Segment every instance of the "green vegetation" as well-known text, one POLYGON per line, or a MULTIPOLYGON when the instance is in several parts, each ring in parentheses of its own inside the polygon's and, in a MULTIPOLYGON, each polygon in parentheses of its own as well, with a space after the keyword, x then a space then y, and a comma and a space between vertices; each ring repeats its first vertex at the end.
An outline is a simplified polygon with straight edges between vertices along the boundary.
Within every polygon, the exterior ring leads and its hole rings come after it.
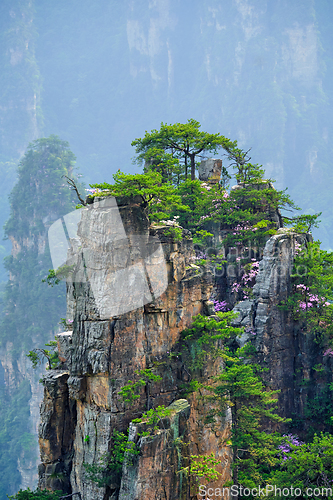
POLYGON ((141 200, 141 204, 145 209, 150 218, 157 220, 167 218, 171 210, 176 211, 182 208, 186 211, 188 207, 182 207, 180 198, 173 185, 163 182, 162 175, 158 172, 150 171, 145 174, 125 174, 119 171, 113 175, 114 181, 113 185, 107 183, 97 184, 92 184, 91 186, 95 192, 92 196, 103 196, 112 195, 122 197, 139 197, 141 200))
POLYGON ((144 435, 149 436, 159 429, 158 424, 161 424, 164 418, 170 416, 173 410, 167 408, 164 406, 158 406, 157 408, 152 408, 145 413, 144 412, 140 418, 133 419, 133 423, 145 423, 148 429, 139 435, 144 435))
POLYGON ((115 483, 119 483, 123 464, 132 465, 135 458, 140 452, 134 443, 128 440, 128 432, 124 433, 114 430, 113 435, 111 453, 104 453, 97 464, 84 464, 86 478, 101 487, 115 483))
POLYGON ((47 369, 55 369, 59 364, 59 359, 57 351, 56 352, 57 342, 55 341, 51 341, 45 344, 46 347, 51 347, 51 349, 46 349, 36 348, 32 350, 26 355, 30 360, 34 369, 39 365, 43 364, 46 358, 48 364, 47 369))
POLYGON ((217 471, 216 466, 222 462, 216 459, 213 453, 205 456, 191 455, 190 458, 190 465, 182 468, 179 472, 184 473, 191 478, 194 478, 195 483, 202 482, 209 483, 218 480, 221 474, 217 471))
POLYGON ((5 236, 13 236, 17 239, 39 234, 45 230, 42 221, 46 216, 50 220, 50 215, 54 213, 60 216, 73 209, 74 203, 72 195, 63 177, 65 175, 74 176, 75 156, 70 150, 68 142, 62 141, 59 137, 52 135, 47 138, 38 139, 30 144, 18 167, 18 181, 15 185, 10 195, 11 212, 8 220, 5 225, 5 236))
MULTIPOLYGON (((232 419, 231 436, 220 445, 232 448, 233 462, 233 485, 241 484, 251 488, 256 484, 264 484, 263 468, 277 464, 277 446, 282 439, 277 434, 261 430, 264 422, 287 422, 276 413, 277 405, 276 391, 272 391, 267 388, 261 377, 262 368, 254 362, 255 350, 251 342, 238 349, 235 339, 243 333, 244 329, 231 326, 236 314, 229 312, 220 312, 214 317, 197 316, 193 321, 192 327, 182 333, 181 356, 191 376, 191 387, 200 393, 203 388, 206 393, 201 396, 206 403, 205 425, 215 431, 220 421, 225 419, 227 408, 231 409, 232 419), (224 365, 220 373, 206 385, 200 380, 201 374, 200 369, 209 361, 219 358, 224 365)), ((183 469, 194 478, 205 472, 212 480, 218 473, 215 468, 219 462, 212 457, 213 462, 206 462, 204 457, 196 457, 195 461, 183 469)))
POLYGON ((143 388, 145 388, 147 396, 147 410, 151 409, 150 408, 150 388, 153 383, 163 380, 160 376, 155 374, 151 369, 144 369, 136 372, 136 374, 140 376, 139 380, 133 381, 129 380, 127 384, 123 387, 119 393, 124 403, 128 405, 132 405, 135 400, 139 398, 143 388))
POLYGON ((6 236, 16 241, 17 247, 16 255, 5 258, 5 265, 11 276, 11 280, 7 283, 4 298, 4 312, 1 322, 0 344, 5 345, 7 340, 13 341, 18 355, 22 349, 30 350, 33 344, 44 344, 51 332, 55 333, 59 317, 64 316, 65 300, 64 284, 56 290, 45 287, 42 282, 52 265, 48 248, 47 231, 52 222, 76 208, 73 196, 63 177, 65 175, 74 175, 74 165, 75 157, 69 148, 68 143, 53 135, 33 142, 22 159, 18 170, 19 178, 10 195, 11 213, 5 227, 6 236))
POLYGON ((223 341, 239 335, 243 332, 243 328, 236 328, 231 326, 232 321, 236 315, 232 312, 218 312, 215 318, 199 315, 194 318, 191 327, 183 331, 180 347, 184 358, 188 359, 188 367, 191 373, 195 373, 202 369, 206 361, 208 356, 213 360, 222 355, 223 351, 223 341))
POLYGON ((144 162, 149 165, 149 169, 160 171, 165 181, 172 181, 176 178, 176 183, 179 184, 180 179, 187 180, 188 174, 188 162, 190 162, 191 181, 195 179, 196 160, 196 156, 205 152, 215 152, 222 147, 230 152, 234 151, 236 144, 218 133, 214 134, 210 134, 199 130, 201 126, 199 122, 190 118, 186 124, 179 124, 167 125, 162 122, 159 130, 152 130, 150 133, 146 132, 144 138, 135 139, 131 145, 136 147, 137 158, 139 163, 144 162))
POLYGON ((284 303, 280 307, 291 314, 299 329, 300 333, 317 344, 317 353, 322 357, 323 363, 314 363, 310 379, 308 373, 304 374, 301 366, 296 378, 297 382, 307 394, 305 408, 303 416, 295 415, 292 427, 305 432, 309 442, 313 437, 315 433, 324 430, 332 432, 333 428, 332 418, 333 414, 331 371, 329 360, 332 356, 333 338, 333 253, 322 250, 319 242, 308 242, 304 248, 296 242, 296 252, 292 276, 292 292, 284 303))
MULTIPOLYGON (((133 203, 142 205, 154 226, 165 226, 164 234, 176 241, 182 240, 184 228, 190 231, 199 249, 195 258, 197 267, 222 269, 227 262, 213 242, 216 233, 223 234, 222 244, 228 251, 237 250, 233 266, 240 265, 241 271, 231 289, 236 298, 250 298, 258 270, 258 258, 266 241, 282 224, 291 225, 295 232, 303 233, 316 224, 319 215, 287 217, 282 210, 299 210, 285 192, 275 190, 271 180, 264 179, 264 172, 260 165, 250 163, 247 153, 238 148, 237 143, 217 134, 208 134, 199 131, 200 124, 190 119, 187 124, 162 125, 159 131, 155 130, 134 141, 139 162, 145 162, 145 173, 132 175, 118 171, 113 177, 114 183, 91 184, 91 197, 111 196, 132 198, 133 203), (235 172, 238 185, 228 193, 226 183, 229 175, 224 167, 222 182, 201 182, 195 178, 195 157, 204 151, 216 151, 219 147, 223 148, 235 172), (191 166, 191 179, 188 179, 188 160, 191 166)), ((245 329, 233 327, 234 313, 225 311, 226 302, 215 301, 216 316, 195 316, 191 327, 183 331, 175 352, 167 353, 170 362, 179 359, 190 378, 188 386, 183 389, 188 394, 196 390, 208 405, 204 423, 213 430, 231 409, 231 436, 220 444, 231 449, 233 460, 233 484, 252 488, 259 484, 281 484, 293 480, 292 472, 298 467, 301 475, 301 461, 315 450, 331 449, 331 437, 323 435, 302 447, 294 437, 283 436, 273 431, 275 424, 290 424, 290 420, 279 416, 277 405, 277 392, 270 389, 262 377, 262 368, 256 362, 256 351, 251 340, 239 349, 239 338, 245 329), (203 384, 203 372, 208 360, 224 368, 213 378, 203 384), (298 449, 290 448, 292 442, 298 449)), ((333 255, 320 250, 318 243, 309 244, 303 249, 296 245, 295 266, 292 277, 293 295, 280 307, 292 312, 293 319, 307 335, 311 335, 326 348, 330 348, 332 322, 333 255)), ((152 436, 164 425, 164 419, 171 415, 171 410, 163 406, 152 407, 151 386, 163 379, 151 369, 136 371, 137 380, 130 380, 118 393, 126 406, 132 406, 146 391, 146 410, 132 422, 143 426, 139 437, 152 436)), ((85 464, 86 477, 101 487, 118 482, 124 462, 131 465, 139 451, 133 442, 128 441, 128 434, 114 431, 111 452, 102 455, 97 464, 85 464)), ((214 481, 219 477, 218 466, 220 462, 213 454, 208 456, 191 455, 186 457, 187 465, 179 470, 195 482, 201 478, 207 481, 214 481)), ((300 481, 316 481, 331 474, 329 462, 323 459, 307 478, 300 475, 300 481)), ((35 367, 42 356, 47 356, 50 369, 56 366, 57 360, 49 350, 34 348, 28 355, 35 367)), ((51 270, 44 280, 52 287, 59 282, 61 276, 51 270)), ((325 373, 325 366, 317 363, 312 369, 318 374, 325 373)), ((84 443, 90 447, 90 437, 85 435, 84 443)), ((326 422, 330 421, 329 409, 325 414, 326 422)), ((64 275, 71 270, 63 269, 64 275)))
MULTIPOLYGON (((220 445, 231 447, 233 456, 233 484, 240 484, 244 487, 252 489, 258 486, 275 485, 280 488, 300 487, 304 492, 307 487, 330 488, 333 477, 332 459, 333 443, 331 434, 316 435, 306 443, 301 443, 299 439, 291 434, 283 436, 270 430, 270 423, 287 423, 291 421, 281 417, 276 413, 278 391, 269 390, 261 377, 262 369, 255 361, 255 350, 251 342, 246 344, 243 348, 237 348, 233 341, 238 332, 231 327, 226 326, 232 318, 232 313, 219 313, 219 318, 226 322, 224 332, 221 337, 216 329, 216 319, 199 317, 194 318, 193 327, 184 333, 185 340, 194 346, 199 344, 212 345, 212 349, 207 349, 204 355, 219 355, 224 361, 224 368, 209 385, 200 382, 200 373, 197 368, 203 366, 202 352, 192 348, 191 352, 196 362, 192 365, 187 365, 193 378, 189 385, 200 394, 204 388, 210 395, 201 395, 207 402, 205 424, 214 431, 219 420, 225 418, 227 407, 231 409, 232 419, 231 436, 220 445), (218 344, 222 337, 224 346, 218 348, 213 346, 214 341, 218 344)), ((189 465, 180 469, 197 485, 200 478, 200 483, 218 480, 219 474, 217 467, 219 462, 213 455, 208 457, 204 456, 189 456, 189 465)), ((184 363, 187 358, 187 347, 181 354, 184 363)))
MULTIPOLYGON (((1 416, 0 421, 0 461, 3 479, 0 491, 0 498, 6 498, 6 494, 17 491, 21 482, 20 474, 17 467, 17 459, 20 458, 22 464, 34 454, 37 447, 37 441, 31 432, 29 401, 31 393, 28 379, 21 383, 21 375, 18 370, 17 361, 22 352, 29 352, 45 344, 59 329, 59 318, 65 316, 65 283, 53 288, 42 283, 52 266, 47 241, 47 231, 51 224, 60 217, 75 209, 74 198, 62 175, 75 176, 74 164, 75 158, 67 143, 54 135, 31 143, 21 161, 18 170, 18 180, 10 195, 11 212, 5 227, 5 233, 14 243, 15 254, 5 258, 5 264, 10 276, 3 295, 3 311, 0 323, 0 344, 13 363, 14 375, 10 389, 3 387, 0 393, 1 416)), ((50 352, 50 364, 54 367, 55 357, 50 352)), ((49 344, 50 349, 44 349, 44 355, 54 347, 49 344)))
POLYGON ((226 409, 231 408, 232 421, 231 434, 231 444, 233 456, 233 484, 246 486, 262 484, 263 478, 260 474, 260 470, 264 461, 269 462, 272 455, 275 450, 274 446, 278 442, 276 436, 268 432, 261 431, 264 422, 286 422, 286 419, 282 418, 275 412, 277 408, 277 391, 268 390, 260 376, 261 368, 251 360, 254 353, 249 344, 232 352, 226 349, 223 355, 225 362, 225 367, 222 373, 217 376, 212 387, 206 386, 213 393, 209 400, 217 407, 207 414, 207 420, 214 427, 216 416, 224 416, 226 409))
POLYGON ((319 242, 309 242, 305 249, 297 245, 292 276, 293 290, 285 304, 286 309, 291 311, 294 317, 301 325, 303 332, 314 337, 316 341, 328 345, 333 341, 333 253, 327 252, 321 249, 319 242))
POLYGON ((27 490, 20 490, 17 494, 12 496, 7 496, 11 500, 59 500, 64 494, 61 492, 51 492, 47 490, 38 490, 32 491, 28 488, 27 490))
MULTIPOLYGON (((309 487, 314 491, 313 496, 318 498, 332 498, 333 470, 333 436, 329 434, 321 434, 321 436, 315 435, 312 442, 308 443, 302 443, 290 435, 285 437, 284 443, 280 447, 280 454, 279 467, 272 472, 269 478, 270 483, 281 489, 293 487, 294 489, 299 488, 302 492, 306 492, 309 487)), ((284 498, 295 498, 290 493, 284 498)), ((313 495, 309 494, 306 496, 310 497, 313 495)))
POLYGON ((217 134, 209 134, 199 131, 200 124, 192 119, 185 124, 166 125, 162 123, 160 131, 154 130, 145 134, 144 138, 135 140, 132 144, 136 147, 137 161, 141 164, 145 162, 144 174, 125 174, 119 171, 113 176, 114 183, 91 184, 92 192, 91 196, 117 196, 138 197, 151 220, 157 222, 178 221, 166 231, 178 240, 182 237, 177 225, 191 231, 193 237, 201 244, 209 244, 213 226, 220 227, 224 232, 224 246, 231 247, 237 245, 262 247, 268 238, 277 231, 278 225, 283 223, 293 227, 296 231, 304 232, 317 224, 318 215, 300 215, 288 216, 279 212, 284 210, 295 211, 299 210, 285 191, 275 190, 271 180, 264 179, 264 169, 259 165, 250 163, 247 154, 238 147, 237 143, 217 134), (208 151, 220 148, 224 150, 238 182, 238 188, 227 192, 227 182, 230 176, 223 165, 221 182, 210 183, 198 181, 193 174, 193 164, 196 152, 201 149, 208 151), (187 158, 191 159, 192 170, 191 179, 187 176, 187 158))

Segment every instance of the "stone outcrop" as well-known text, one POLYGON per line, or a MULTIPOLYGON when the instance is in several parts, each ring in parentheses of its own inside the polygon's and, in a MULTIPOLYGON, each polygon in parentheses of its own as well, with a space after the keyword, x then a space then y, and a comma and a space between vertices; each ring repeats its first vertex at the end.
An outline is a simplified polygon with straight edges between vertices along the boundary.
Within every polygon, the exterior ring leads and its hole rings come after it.
POLYGON ((297 246, 304 246, 307 241, 311 241, 311 235, 302 235, 294 233, 287 229, 280 229, 277 234, 271 237, 266 244, 253 291, 253 299, 240 302, 235 306, 234 311, 239 313, 237 324, 247 327, 247 333, 239 340, 242 344, 255 335, 254 345, 257 347, 259 363, 269 369, 264 376, 270 387, 279 390, 279 407, 285 417, 290 417, 296 413, 302 414, 295 374, 297 364, 305 364, 304 350, 300 347, 305 338, 298 330, 292 319, 290 312, 279 307, 289 296, 291 289, 291 276, 295 254, 297 246))
MULTIPOLYGON (((184 472, 188 466, 190 456, 214 454, 221 462, 218 468, 221 475, 215 486, 219 487, 231 478, 231 454, 226 442, 230 433, 232 412, 228 411, 212 431, 202 420, 207 411, 204 399, 195 392, 182 393, 191 379, 184 356, 178 357, 180 333, 190 325, 193 317, 199 313, 212 314, 210 298, 214 285, 210 272, 201 272, 193 263, 193 244, 185 229, 179 242, 170 226, 156 225, 150 226, 141 207, 133 200, 118 200, 118 208, 112 202, 97 199, 90 207, 83 209, 76 239, 71 241, 72 246, 69 257, 72 268, 67 284, 68 319, 73 320, 73 331, 60 333, 57 338, 61 369, 51 371, 45 379, 45 394, 41 412, 40 441, 42 463, 40 467, 40 486, 67 492, 80 491, 85 500, 124 500, 128 498, 139 500, 182 500, 201 498, 184 472), (112 451, 114 431, 125 432, 140 452, 130 463, 125 460, 121 474, 101 486, 90 480, 86 473, 87 465, 99 464, 112 451), (119 393, 126 384, 138 380, 140 371, 151 368, 162 379, 154 383, 144 382, 138 398, 126 405, 119 393), (172 413, 159 421, 154 432, 146 436, 147 421, 135 422, 146 410, 161 405, 168 407, 172 413), (119 215, 107 213, 111 206, 119 209, 119 215), (118 228, 115 232, 110 229, 116 219, 118 228)), ((309 372, 318 354, 287 311, 280 307, 291 292, 291 275, 296 252, 310 240, 312 235, 298 234, 281 227, 266 243, 251 299, 240 301, 233 310, 238 313, 234 326, 245 326, 245 332, 238 340, 240 345, 251 339, 257 349, 258 362, 269 370, 263 374, 270 388, 278 390, 280 414, 285 417, 303 413, 307 392, 300 389, 297 371, 309 372)), ((207 382, 223 367, 221 358, 209 360, 201 370, 200 378, 207 382)), ((227 266, 232 265, 232 259, 228 258, 227 266)), ((231 284, 226 281, 226 290, 231 284)))
POLYGON ((220 181, 222 168, 222 159, 217 159, 210 158, 202 161, 199 165, 199 179, 202 181, 208 181, 211 183, 217 183, 220 181))
MULTIPOLYGON (((73 320, 73 331, 58 335, 58 348, 63 370, 52 370, 45 380, 45 395, 41 410, 40 441, 42 463, 40 467, 40 486, 55 489, 61 485, 64 492, 80 491, 85 500, 105 500, 109 498, 130 498, 126 492, 131 491, 137 500, 160 499, 174 500, 189 498, 190 486, 185 476, 178 473, 190 454, 207 454, 214 452, 223 462, 220 468, 225 480, 230 479, 230 463, 228 451, 221 443, 230 430, 230 420, 221 421, 215 433, 202 426, 203 404, 194 394, 181 404, 181 388, 190 381, 188 372, 174 353, 181 332, 191 324, 193 316, 203 312, 207 306, 213 286, 212 276, 208 273, 201 275, 192 263, 193 253, 192 241, 184 229, 181 242, 174 238, 168 226, 150 226, 144 213, 135 201, 118 200, 119 214, 109 214, 113 202, 96 199, 95 203, 82 210, 76 241, 71 240, 72 248, 69 258, 74 270, 68 279, 68 318, 73 320), (96 464, 111 449, 114 430, 125 432, 130 426, 130 439, 138 439, 138 430, 131 422, 146 410, 160 405, 171 406, 172 414, 163 427, 153 438, 140 438, 141 454, 134 467, 125 467, 120 481, 100 487, 86 478, 85 464, 96 464), (138 380, 138 372, 151 367, 162 380, 142 388, 139 398, 128 407, 118 393, 128 382, 138 380), (183 443, 181 453, 175 444, 181 435, 183 443), (121 308, 124 300, 128 307, 125 313, 121 308), (101 286, 104 294, 97 293, 101 286), (117 218, 116 230, 112 229, 117 218)), ((205 381, 215 373, 211 366, 203 370, 205 381)))
POLYGON ((183 450, 179 440, 184 437, 187 431, 187 423, 190 413, 190 406, 187 400, 180 399, 169 406, 172 413, 165 421, 156 435, 144 437, 138 439, 138 434, 145 429, 145 423, 136 425, 130 424, 129 440, 134 442, 139 440, 140 460, 136 460, 134 464, 125 465, 123 472, 121 486, 119 494, 119 500, 126 500, 129 498, 145 498, 151 500, 155 499, 178 498, 182 498, 186 484, 182 479, 182 475, 177 472, 181 466, 181 457, 183 450))

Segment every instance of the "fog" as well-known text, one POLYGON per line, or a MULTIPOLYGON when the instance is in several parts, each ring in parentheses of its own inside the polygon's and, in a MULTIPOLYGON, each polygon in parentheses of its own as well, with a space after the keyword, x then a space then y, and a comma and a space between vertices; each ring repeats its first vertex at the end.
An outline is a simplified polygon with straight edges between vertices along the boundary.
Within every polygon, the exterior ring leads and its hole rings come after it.
MULTIPOLYGON (((134 150, 131 141, 160 126, 161 122, 174 123, 194 118, 200 122, 204 131, 221 134, 235 141, 245 150, 251 149, 252 162, 262 164, 268 177, 274 179, 279 189, 286 188, 296 204, 309 214, 322 212, 320 228, 314 231, 314 237, 322 241, 324 249, 333 249, 333 220, 331 206, 331 192, 333 187, 332 154, 333 115, 333 3, 328 0, 190 0, 67 0, 0 0, 1 43, 0 48, 0 175, 2 187, 1 227, 9 217, 9 194, 17 179, 17 166, 30 141, 53 134, 69 142, 85 184, 112 180, 112 174, 119 169, 125 172, 141 172, 140 167, 133 163, 134 150)), ((10 241, 0 243, 0 259, 11 252, 10 241)), ((2 290, 8 275, 1 264, 0 279, 2 290)), ((9 491, 17 486, 14 480, 3 487, 9 491)), ((34 485, 32 475, 27 484, 34 485)))

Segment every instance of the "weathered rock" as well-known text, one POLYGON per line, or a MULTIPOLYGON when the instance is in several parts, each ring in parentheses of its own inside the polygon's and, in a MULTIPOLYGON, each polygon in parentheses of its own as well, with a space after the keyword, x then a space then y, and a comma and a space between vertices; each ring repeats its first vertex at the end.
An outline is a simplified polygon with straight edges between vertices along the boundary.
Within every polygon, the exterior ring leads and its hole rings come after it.
POLYGON ((198 172, 199 170, 199 179, 202 181, 208 181, 212 183, 218 183, 220 179, 221 175, 222 167, 222 159, 217 159, 210 158, 202 161, 199 165, 198 172))
POLYGON ((181 458, 183 451, 180 441, 186 439, 186 422, 190 413, 190 404, 185 400, 178 400, 168 407, 173 411, 170 417, 164 419, 155 435, 139 438, 138 434, 145 430, 146 424, 130 425, 129 440, 137 443, 140 450, 140 458, 133 461, 133 465, 124 465, 119 496, 119 500, 127 500, 128 498, 154 500, 160 499, 173 500, 184 498, 186 484, 182 479, 182 475, 178 473, 182 465, 181 458))
POLYGON ((56 335, 55 338, 57 342, 57 348, 59 360, 63 363, 64 363, 68 360, 70 362, 72 347, 72 331, 65 331, 67 332, 63 332, 56 335))
MULTIPOLYGON (((193 392, 184 400, 179 400, 181 387, 192 381, 184 359, 177 359, 181 331, 188 327, 197 313, 213 313, 210 300, 213 284, 210 273, 201 274, 199 268, 191 263, 193 252, 192 242, 185 230, 181 242, 172 237, 168 227, 150 226, 137 202, 119 200, 123 233, 111 231, 116 215, 108 215, 107 210, 113 203, 104 200, 102 204, 93 202, 83 213, 78 235, 82 240, 72 240, 71 256, 76 267, 67 284, 68 318, 73 319, 73 331, 58 335, 59 356, 66 371, 51 372, 45 380, 45 394, 41 412, 40 441, 41 448, 40 485, 52 489, 61 488, 65 491, 80 491, 85 500, 161 500, 186 500, 200 497, 180 470, 188 465, 188 456, 214 454, 222 463, 217 467, 222 477, 211 487, 219 487, 231 478, 231 454, 226 442, 230 434, 231 411, 217 422, 213 430, 202 422, 207 409, 205 399, 193 392), (121 477, 115 478, 106 487, 99 487, 87 478, 85 464, 98 464, 102 458, 112 451, 113 430, 124 432, 129 428, 129 440, 136 442, 141 454, 131 464, 124 465, 121 477), (135 425, 131 422, 146 410, 159 405, 171 406, 173 413, 161 422, 157 431, 148 437, 138 436, 145 428, 145 422, 135 425), (153 384, 146 384, 131 405, 126 405, 118 392, 130 381, 138 380, 140 370, 152 367, 162 380, 153 384), (137 282, 133 277, 133 300, 129 276, 125 276, 123 289, 114 281, 114 274, 139 263, 145 271, 137 282), (114 307, 113 300, 121 304, 127 300, 127 310, 114 307), (147 278, 147 289, 141 286, 147 278)), ((279 391, 280 413, 287 417, 304 412, 304 396, 296 386, 296 367, 301 365, 303 372, 311 372, 311 345, 298 330, 290 314, 278 306, 290 296, 291 275, 297 243, 303 245, 312 238, 308 235, 301 235, 280 228, 277 234, 267 241, 251 298, 238 303, 234 309, 238 314, 234 325, 245 327, 245 333, 237 340, 241 346, 251 338, 257 349, 259 362, 269 370, 263 374, 269 386, 279 391)), ((202 380, 207 382, 223 368, 220 358, 209 360, 201 371, 202 380)), ((237 257, 229 254, 229 264, 233 268, 237 257)), ((227 276, 224 287, 231 288, 232 276, 227 276)), ((269 215, 280 226, 279 213, 269 215)))
POLYGON ((69 374, 65 371, 51 371, 48 375, 44 377, 44 398, 41 407, 41 413, 42 417, 39 428, 39 441, 42 464, 39 468, 39 483, 42 488, 61 489, 66 492, 70 491, 69 477, 71 469, 71 459, 73 447, 73 443, 74 431, 76 423, 76 406, 74 402, 69 399, 67 381, 69 374))
POLYGON ((290 417, 297 411, 297 404, 298 398, 295 392, 295 359, 299 353, 299 346, 295 340, 295 326, 290 313, 278 306, 289 297, 291 286, 291 275, 295 253, 295 242, 303 246, 310 239, 311 235, 302 235, 286 230, 280 229, 278 234, 270 238, 266 243, 262 260, 259 265, 259 271, 253 291, 253 300, 242 301, 233 309, 240 314, 234 324, 247 327, 247 331, 240 339, 241 345, 256 334, 254 343, 258 352, 258 358, 263 366, 267 367, 268 371, 264 376, 270 387, 279 390, 279 407, 283 416, 290 417))
MULTIPOLYGON (((149 407, 170 404, 177 398, 182 384, 189 381, 188 375, 177 358, 169 359, 169 354, 179 341, 180 332, 191 324, 193 316, 204 311, 211 295, 213 280, 210 274, 197 274, 190 265, 193 254, 192 241, 185 230, 181 241, 176 241, 170 234, 167 227, 158 226, 149 228, 148 221, 137 203, 121 204, 121 222, 125 234, 113 233, 114 217, 107 213, 110 203, 105 201, 95 206, 95 202, 83 211, 78 233, 81 245, 74 239, 70 258, 76 259, 76 267, 67 284, 68 304, 67 318, 73 318, 73 333, 66 332, 58 336, 59 356, 68 372, 52 372, 45 382, 45 394, 41 412, 40 438, 42 462, 40 473, 40 485, 54 489, 54 484, 46 476, 53 466, 59 471, 58 461, 61 456, 65 475, 70 471, 70 483, 72 491, 80 491, 85 500, 104 500, 117 497, 121 483, 101 488, 86 478, 84 464, 98 463, 104 453, 110 452, 113 430, 125 431, 133 420, 149 407), (114 288, 101 284, 118 271, 134 265, 141 260, 146 267, 150 281, 148 292, 153 292, 149 300, 139 301, 125 313, 113 314, 109 304, 114 298, 114 288), (138 380, 138 371, 151 367, 163 380, 141 390, 140 397, 128 408, 119 395, 120 389, 131 380, 138 380), (98 286, 104 286, 104 292, 100 295, 98 286), (66 446, 60 437, 66 434, 66 446), (163 290, 165 277, 168 282, 163 290), (95 278, 95 286, 90 285, 95 278)), ((168 441, 161 434, 151 441, 142 441, 142 456, 137 465, 137 499, 157 498, 165 487, 167 498, 178 499, 180 477, 177 473, 179 465, 178 452, 169 450, 168 441), (147 471, 148 463, 150 468, 148 484, 144 487, 144 475, 147 471)), ((220 438, 210 431, 203 431, 199 425, 204 409, 203 404, 193 399, 190 416, 186 419, 187 412, 177 410, 170 422, 170 431, 179 417, 180 426, 189 440, 195 439, 189 448, 205 453, 217 453, 225 458, 226 452, 221 445, 220 438)), ((230 461, 220 468, 226 478, 230 477, 230 461)), ((229 431, 229 422, 221 422, 220 436, 229 431)), ((120 299, 128 304, 133 289, 126 285, 128 297, 120 299)), ((122 492, 132 480, 124 476, 122 492)), ((144 290, 139 286, 134 292, 144 290)))

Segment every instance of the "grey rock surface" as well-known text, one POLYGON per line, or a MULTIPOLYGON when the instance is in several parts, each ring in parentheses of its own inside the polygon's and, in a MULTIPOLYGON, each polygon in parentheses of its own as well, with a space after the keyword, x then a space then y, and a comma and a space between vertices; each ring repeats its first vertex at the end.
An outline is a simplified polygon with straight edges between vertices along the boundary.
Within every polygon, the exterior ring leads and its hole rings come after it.
POLYGON ((217 159, 210 158, 202 161, 199 165, 198 171, 199 173, 199 179, 202 181, 218 183, 220 179, 221 175, 222 167, 222 159, 217 159))
MULTIPOLYGON (((84 464, 97 464, 112 448, 113 430, 125 432, 131 421, 153 405, 169 405, 176 399, 180 387, 188 377, 176 358, 170 358, 169 354, 178 341, 180 332, 191 324, 193 316, 204 311, 214 283, 210 273, 197 274, 190 265, 193 254, 193 245, 187 231, 183 230, 183 239, 177 242, 163 225, 151 226, 141 207, 131 201, 122 200, 118 203, 122 226, 126 235, 112 232, 113 219, 107 212, 109 203, 96 201, 82 211, 80 224, 68 258, 76 259, 74 271, 67 280, 68 318, 73 319, 73 331, 58 335, 58 347, 62 366, 69 370, 52 371, 45 380, 44 399, 41 410, 40 443, 42 463, 40 467, 40 486, 55 489, 56 484, 48 474, 63 474, 66 478, 65 491, 80 491, 84 500, 103 500, 107 498, 117 498, 120 482, 100 488, 86 477, 84 464), (109 303, 120 298, 127 306, 138 291, 142 295, 142 289, 134 281, 126 296, 104 284, 117 272, 137 263, 144 261, 149 297, 126 312, 112 310, 109 303), (141 388, 138 399, 128 407, 118 393, 130 380, 138 380, 138 371, 152 367, 162 378, 161 382, 141 388)), ((142 443, 147 457, 152 457, 157 446, 164 458, 160 464, 165 473, 170 464, 170 492, 174 490, 170 499, 178 500, 178 491, 175 485, 179 483, 177 451, 169 452, 167 441, 159 435, 151 441, 147 440, 142 443)), ((213 434, 207 434, 208 440, 197 445, 204 445, 209 452, 218 446, 218 439, 213 434)), ((198 409, 195 416, 186 423, 181 419, 183 427, 192 426, 194 433, 200 419, 198 409)), ((153 488, 142 490, 140 500, 153 499, 153 488)), ((139 463, 140 485, 144 482, 145 459, 139 463)), ((159 484, 160 478, 151 470, 151 485, 159 484)), ((227 466, 225 474, 229 474, 227 466)))

